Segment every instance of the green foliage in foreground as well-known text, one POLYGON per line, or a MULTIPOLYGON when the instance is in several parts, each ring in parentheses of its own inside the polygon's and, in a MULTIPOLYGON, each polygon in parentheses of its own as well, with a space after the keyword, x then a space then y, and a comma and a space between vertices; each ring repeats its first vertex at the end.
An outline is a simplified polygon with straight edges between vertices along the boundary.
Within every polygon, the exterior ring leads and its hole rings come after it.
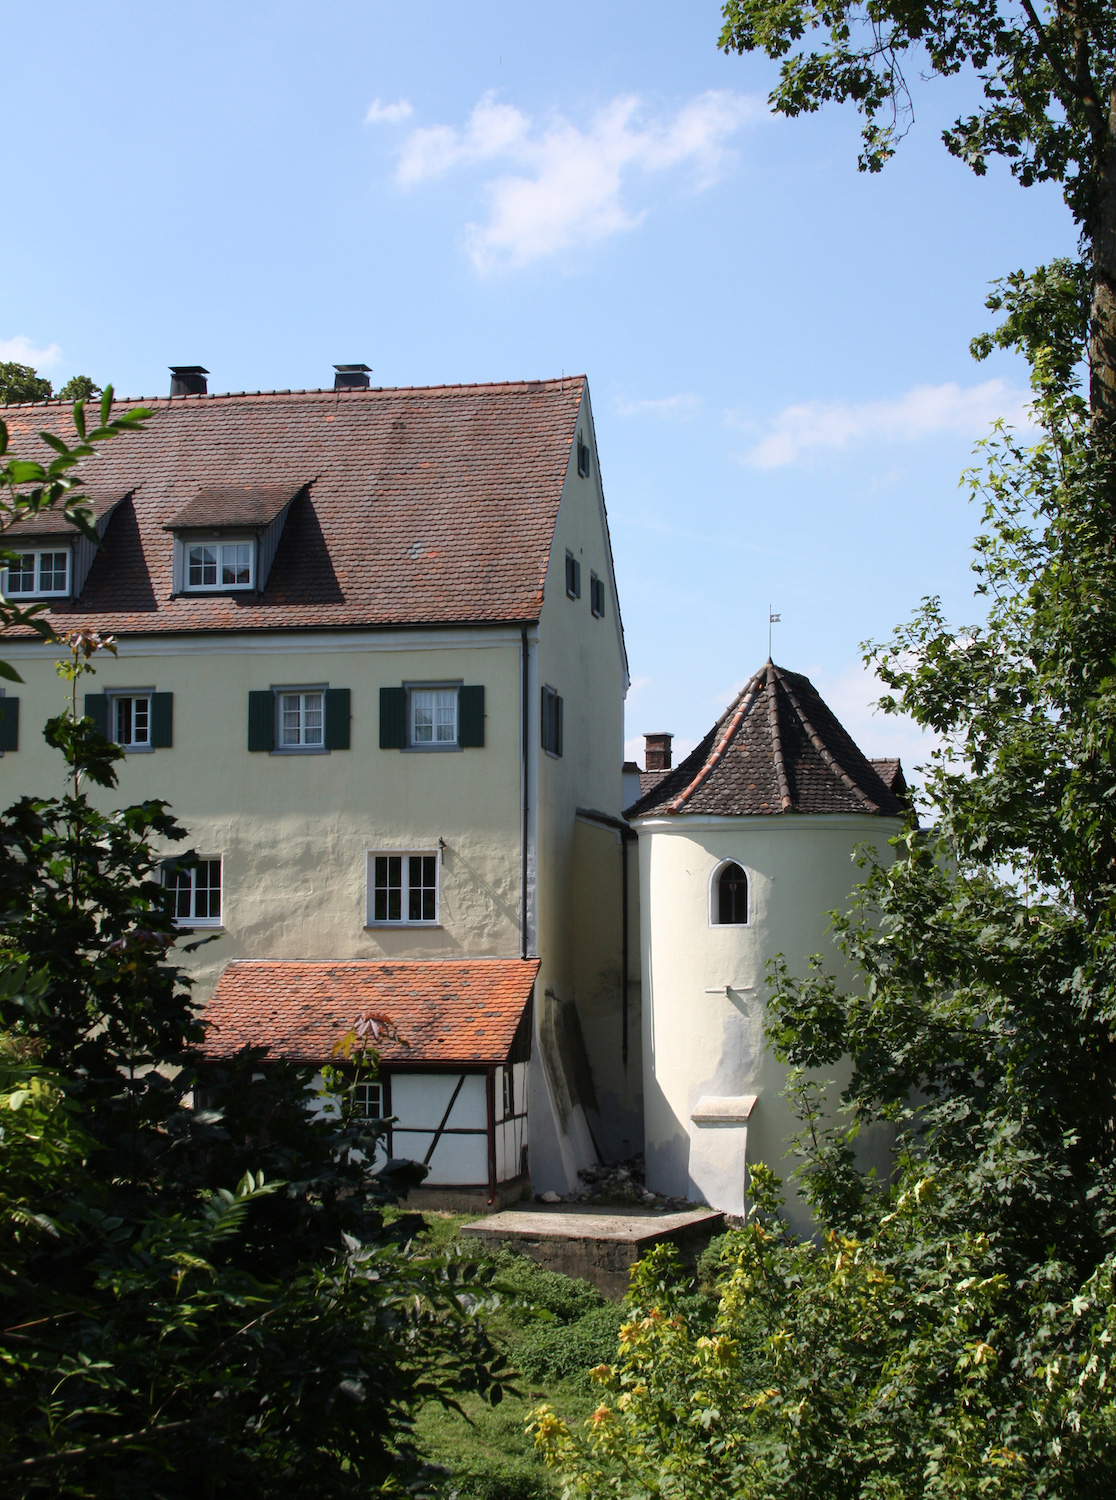
MULTIPOLYGON (((319 1500, 422 1488, 429 1470, 412 1436, 415 1416, 425 1404, 457 1404, 465 1393, 499 1402, 505 1363, 472 1309, 489 1278, 463 1259, 409 1244, 406 1219, 393 1231, 382 1212, 394 1185, 369 1172, 378 1130, 352 1109, 353 1072, 336 1072, 331 1115, 313 1118, 306 1107, 309 1071, 267 1062, 259 1048, 218 1067, 205 1062, 184 976, 167 955, 178 937, 150 839, 181 841, 182 834, 161 802, 101 813, 85 796, 86 778, 111 788, 118 751, 73 712, 47 724, 47 739, 62 749, 72 776, 63 798, 23 800, 0 818, 0 1111, 0 1486, 5 1497, 59 1495, 116 1500, 272 1495, 319 1500), (189 1107, 196 1090, 206 1107, 189 1107)), ((75 684, 97 642, 82 637, 63 669, 75 684)))

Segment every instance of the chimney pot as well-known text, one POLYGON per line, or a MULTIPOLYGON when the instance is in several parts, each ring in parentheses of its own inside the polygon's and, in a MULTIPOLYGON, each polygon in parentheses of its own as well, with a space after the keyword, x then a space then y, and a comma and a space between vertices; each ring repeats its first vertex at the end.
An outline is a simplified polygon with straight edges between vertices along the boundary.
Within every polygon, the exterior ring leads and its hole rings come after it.
POLYGON ((206 378, 209 373, 203 366, 169 366, 171 373, 170 397, 207 394, 207 382, 206 378))
POLYGON ((334 389, 366 389, 370 387, 370 380, 371 368, 365 364, 334 364, 335 373, 334 389))
POLYGON ((672 733, 659 732, 645 734, 645 771, 663 771, 672 769, 672 733))

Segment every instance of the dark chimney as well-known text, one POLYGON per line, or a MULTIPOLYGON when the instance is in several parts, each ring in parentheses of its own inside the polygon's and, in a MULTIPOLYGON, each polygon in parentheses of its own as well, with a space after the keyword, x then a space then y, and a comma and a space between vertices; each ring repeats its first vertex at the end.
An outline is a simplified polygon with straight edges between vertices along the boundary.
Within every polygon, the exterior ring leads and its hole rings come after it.
POLYGON ((172 377, 170 388, 170 397, 207 394, 207 376, 209 372, 202 366, 176 366, 170 368, 172 377))
POLYGON ((335 373, 334 389, 366 389, 370 387, 370 380, 371 368, 364 364, 334 364, 335 373))
POLYGON ((654 771, 665 771, 672 768, 672 733, 645 733, 645 770, 649 772, 654 771))

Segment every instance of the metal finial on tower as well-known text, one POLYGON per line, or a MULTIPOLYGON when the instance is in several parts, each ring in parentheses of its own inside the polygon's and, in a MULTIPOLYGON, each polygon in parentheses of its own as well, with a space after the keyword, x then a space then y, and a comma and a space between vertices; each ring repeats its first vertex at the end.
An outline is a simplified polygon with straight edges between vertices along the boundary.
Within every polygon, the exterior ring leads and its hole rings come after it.
POLYGON ((768 660, 772 660, 772 624, 781 622, 781 615, 772 611, 772 607, 769 603, 769 645, 768 660))

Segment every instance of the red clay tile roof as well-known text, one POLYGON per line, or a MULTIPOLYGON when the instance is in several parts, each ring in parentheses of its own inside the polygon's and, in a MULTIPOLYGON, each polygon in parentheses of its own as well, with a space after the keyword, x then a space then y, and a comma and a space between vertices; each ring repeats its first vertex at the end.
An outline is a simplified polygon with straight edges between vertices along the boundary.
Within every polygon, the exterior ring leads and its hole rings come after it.
MULTIPOLYGON (((79 533, 65 518, 64 511, 58 506, 34 515, 26 515, 2 529, 4 539, 73 536, 79 533)), ((118 489, 103 493, 88 489, 84 491, 86 501, 95 521, 101 521, 126 495, 126 491, 118 489)))
POLYGON ((300 962, 296 961, 233 961, 225 968, 202 1017, 210 1027, 204 1049, 212 1057, 228 1057, 247 1045, 268 1047, 272 1053, 305 1063, 328 1061, 333 1047, 363 1014, 388 1017, 411 1047, 385 1040, 376 1045, 389 1062, 498 1064, 506 1061, 540 966, 540 960, 481 960, 300 962))
POLYGON ((163 526, 168 530, 231 527, 267 527, 294 497, 298 488, 288 483, 275 485, 216 486, 203 489, 163 526))
MULTIPOLYGON (((203 396, 120 403, 119 407, 146 405, 155 412, 145 432, 117 437, 82 467, 83 479, 100 493, 129 494, 113 514, 80 599, 53 607, 47 617, 63 628, 86 627, 119 634, 315 627, 379 627, 537 620, 545 574, 584 389, 584 377, 514 384, 400 389, 358 389, 203 396), (301 492, 292 504, 263 593, 172 597, 172 538, 163 527, 206 491, 263 485, 301 492)), ((54 402, 0 408, 11 434, 12 450, 24 457, 44 457, 39 429, 72 435, 70 406, 54 402)))
POLYGON ((880 776, 885 785, 904 803, 908 801, 909 793, 901 763, 898 758, 888 758, 870 757, 870 763, 880 776))
POLYGON ((769 661, 751 680, 693 752, 626 811, 628 818, 682 814, 763 816, 787 813, 864 813, 899 817, 903 810, 899 799, 853 742, 806 677, 780 669, 769 661))

